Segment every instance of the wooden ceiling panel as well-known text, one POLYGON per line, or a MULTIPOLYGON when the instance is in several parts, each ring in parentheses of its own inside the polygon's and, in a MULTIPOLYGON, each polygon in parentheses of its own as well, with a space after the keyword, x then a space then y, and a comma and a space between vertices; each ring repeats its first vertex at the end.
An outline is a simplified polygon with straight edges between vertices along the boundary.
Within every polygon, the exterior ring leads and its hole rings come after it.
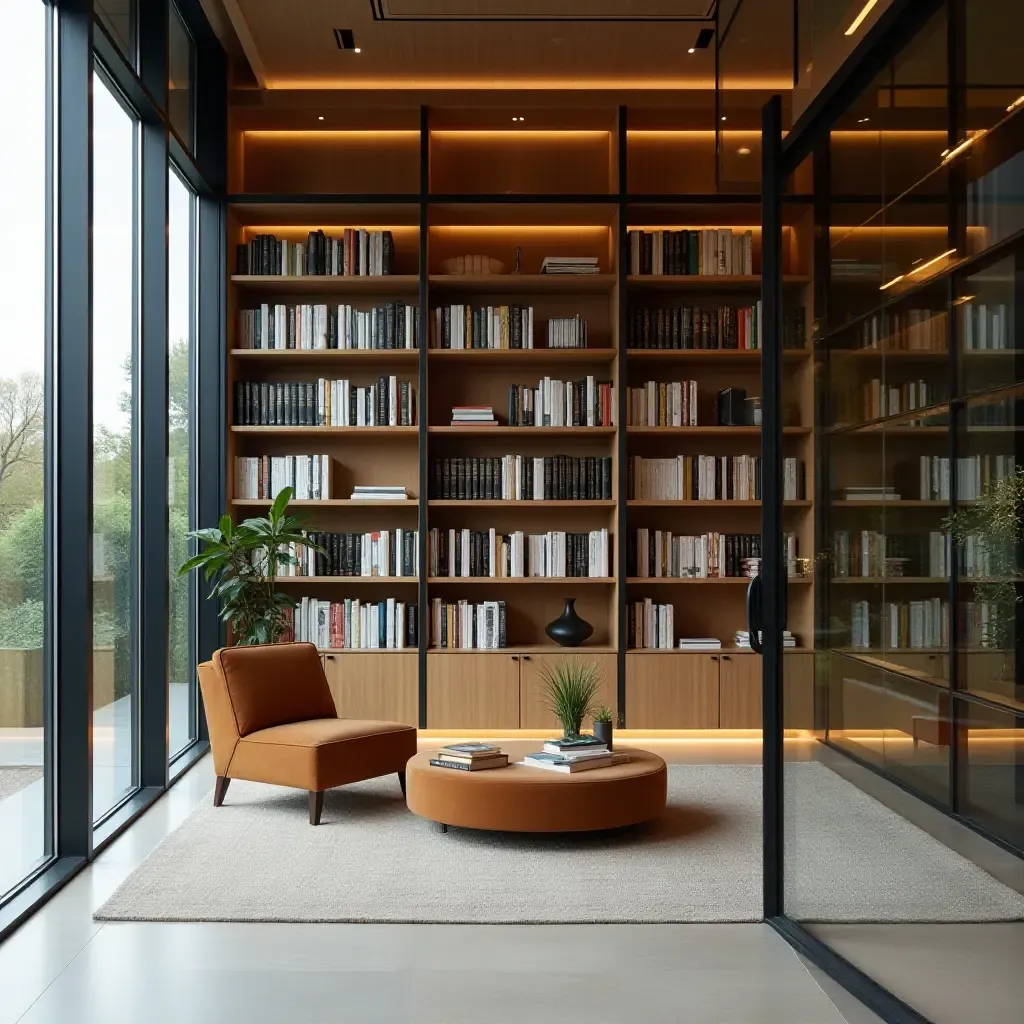
MULTIPOLYGON (((710 9, 707 0, 390 0, 305 0, 299 5, 272 0, 226 0, 237 33, 252 40, 245 48, 262 86, 269 89, 433 89, 706 89, 714 86, 714 47, 688 54, 704 22, 658 18, 702 15, 710 9), (350 28, 360 52, 339 48, 333 31, 350 28), (522 20, 540 11, 574 19, 583 11, 591 19, 603 17, 613 20, 522 20), (513 20, 474 19, 474 11, 501 12, 513 20), (415 20, 427 10, 445 15, 438 20, 415 20)), ((757 0, 765 19, 764 47, 771 48, 776 34, 782 46, 790 30, 782 13, 792 13, 791 0, 757 0)), ((732 81, 732 88, 789 88, 791 81, 779 80, 770 64, 767 76, 753 63, 745 77, 732 81)))

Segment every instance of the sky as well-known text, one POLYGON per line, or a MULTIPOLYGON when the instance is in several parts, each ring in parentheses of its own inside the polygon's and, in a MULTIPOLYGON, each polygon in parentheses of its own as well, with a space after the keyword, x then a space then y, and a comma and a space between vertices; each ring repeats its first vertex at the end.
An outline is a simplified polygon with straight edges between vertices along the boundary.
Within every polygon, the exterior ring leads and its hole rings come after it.
MULTIPOLYGON (((45 8, 41 0, 4 0, 0 5, 0 36, 18 43, 7 48, 0 66, 0 138, 17 141, 17 159, 0 160, 0 216, 4 237, 0 250, 0 306, 5 312, 7 327, 0 342, 0 376, 13 377, 25 372, 44 372, 45 273, 48 245, 45 226, 46 150, 45 83, 45 8)), ((132 120, 99 77, 93 80, 93 339, 94 351, 93 384, 94 422, 119 432, 129 427, 129 417, 118 408, 119 395, 127 388, 121 368, 132 347, 132 329, 138 313, 133 300, 133 271, 136 261, 133 227, 137 133, 132 120)), ((173 173, 169 180, 169 317, 172 341, 186 336, 189 328, 189 192, 173 173)))

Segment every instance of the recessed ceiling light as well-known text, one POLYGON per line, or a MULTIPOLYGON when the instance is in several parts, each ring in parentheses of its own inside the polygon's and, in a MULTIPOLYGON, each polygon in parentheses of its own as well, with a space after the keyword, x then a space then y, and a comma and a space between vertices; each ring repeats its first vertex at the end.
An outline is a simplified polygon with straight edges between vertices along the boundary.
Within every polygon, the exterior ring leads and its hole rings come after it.
POLYGON ((750 155, 751 151, 749 147, 744 146, 737 149, 737 154, 743 156, 750 155))
POLYGON ((721 118, 721 122, 722 120, 723 122, 727 120, 727 117, 723 115, 721 118))
POLYGON ((359 54, 361 53, 361 48, 359 47, 355 47, 354 49, 354 53, 359 54))
POLYGON ((695 47, 691 47, 687 49, 689 54, 694 54, 695 52, 695 47))
POLYGON ((317 117, 319 121, 323 121, 324 120, 324 116, 321 115, 317 117))
POLYGON ((857 123, 865 123, 869 122, 870 119, 867 117, 863 117, 865 118, 858 119, 857 123))

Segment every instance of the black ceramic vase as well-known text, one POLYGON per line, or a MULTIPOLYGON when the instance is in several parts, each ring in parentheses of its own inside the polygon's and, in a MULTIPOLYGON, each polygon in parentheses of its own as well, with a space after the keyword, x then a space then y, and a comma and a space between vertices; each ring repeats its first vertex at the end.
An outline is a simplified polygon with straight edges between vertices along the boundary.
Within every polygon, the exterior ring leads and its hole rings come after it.
POLYGON ((593 626, 577 615, 574 607, 575 599, 566 598, 564 611, 560 616, 548 624, 545 631, 549 638, 561 646, 568 647, 578 647, 593 634, 593 626))

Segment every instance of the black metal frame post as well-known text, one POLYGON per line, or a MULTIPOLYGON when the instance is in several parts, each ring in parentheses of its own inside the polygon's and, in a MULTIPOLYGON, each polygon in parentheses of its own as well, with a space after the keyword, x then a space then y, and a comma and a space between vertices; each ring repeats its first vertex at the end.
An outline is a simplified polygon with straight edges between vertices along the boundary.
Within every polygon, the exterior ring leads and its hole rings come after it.
POLYGON ((418 586, 418 719, 420 728, 427 728, 428 681, 427 676, 430 614, 428 604, 428 513, 429 483, 428 430, 428 351, 429 323, 429 205, 430 179, 429 156, 430 150, 429 107, 420 106, 420 124, 418 298, 419 306, 418 371, 418 418, 419 500, 417 516, 419 537, 418 586))
POLYGON ((783 913, 784 837, 783 833, 782 632, 785 627, 786 588, 787 582, 782 549, 782 443, 783 429, 782 370, 782 189, 784 180, 780 157, 782 137, 782 98, 776 95, 764 107, 762 117, 762 260, 761 311, 763 330, 762 371, 762 516, 761 609, 762 645, 764 914, 767 919, 783 913))
POLYGON ((618 235, 617 292, 617 386, 616 403, 617 440, 615 457, 617 504, 616 508, 615 571, 617 582, 616 622, 617 650, 617 702, 619 727, 626 727, 628 618, 626 581, 628 573, 628 439, 626 426, 629 293, 628 286, 628 226, 628 109, 623 105, 618 108, 617 121, 618 204, 616 230, 618 235))

